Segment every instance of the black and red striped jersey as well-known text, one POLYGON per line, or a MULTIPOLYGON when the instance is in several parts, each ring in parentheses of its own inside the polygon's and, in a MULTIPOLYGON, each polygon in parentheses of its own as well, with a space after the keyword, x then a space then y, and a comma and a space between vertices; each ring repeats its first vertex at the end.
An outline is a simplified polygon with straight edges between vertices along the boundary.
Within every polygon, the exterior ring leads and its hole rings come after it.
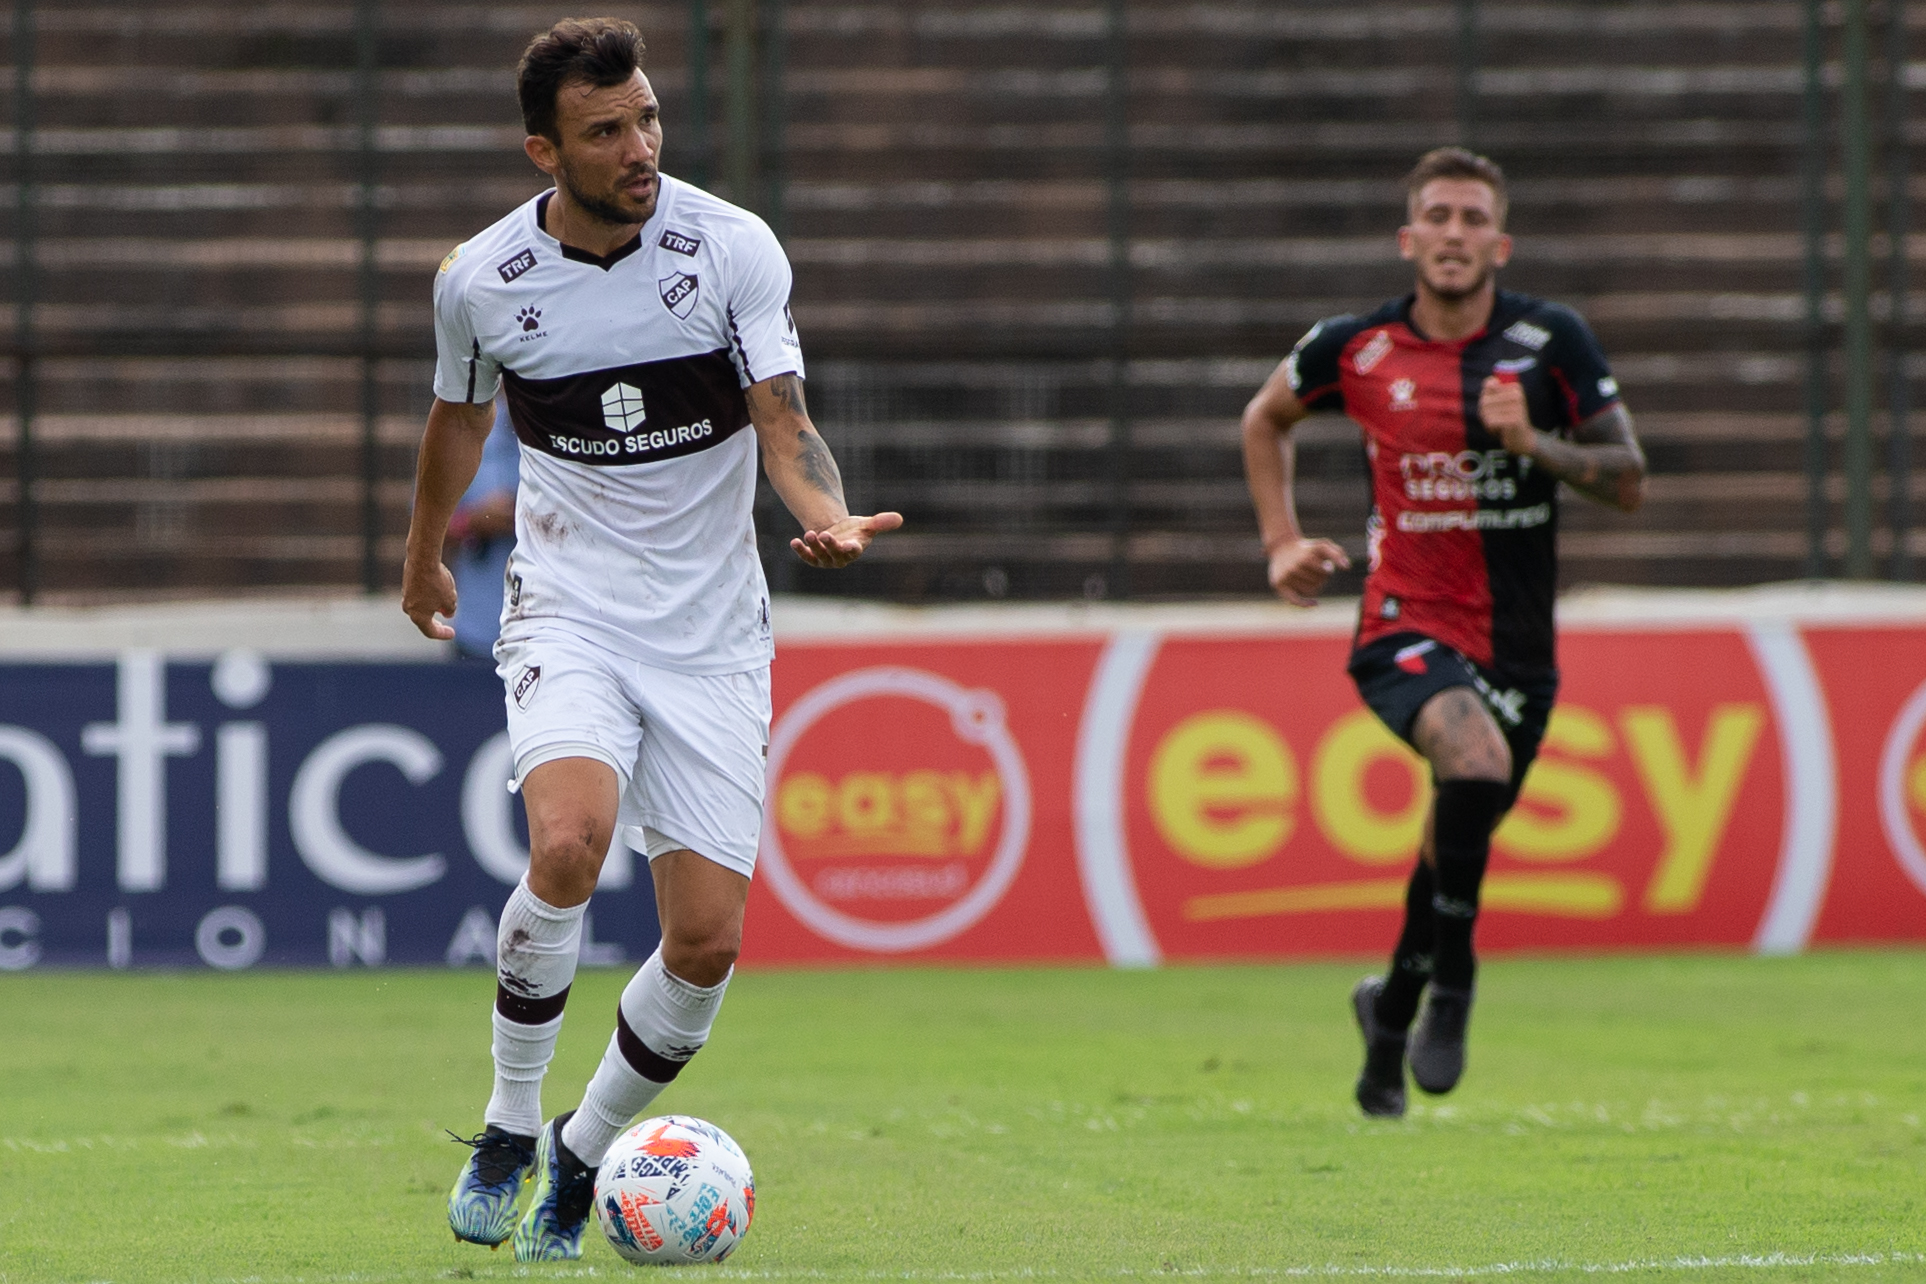
POLYGON ((1500 290, 1486 328, 1466 339, 1446 342, 1427 338, 1410 321, 1411 296, 1388 303, 1365 318, 1342 316, 1321 321, 1295 346, 1286 366, 1298 402, 1313 410, 1342 410, 1362 428, 1372 477, 1373 507, 1367 530, 1370 556, 1356 645, 1394 633, 1421 632, 1485 665, 1525 672, 1556 669, 1553 606, 1556 577, 1557 479, 1507 451, 1479 419, 1478 406, 1483 380, 1493 375, 1523 384, 1534 427, 1561 434, 1619 401, 1617 385, 1589 327, 1567 307, 1500 290))

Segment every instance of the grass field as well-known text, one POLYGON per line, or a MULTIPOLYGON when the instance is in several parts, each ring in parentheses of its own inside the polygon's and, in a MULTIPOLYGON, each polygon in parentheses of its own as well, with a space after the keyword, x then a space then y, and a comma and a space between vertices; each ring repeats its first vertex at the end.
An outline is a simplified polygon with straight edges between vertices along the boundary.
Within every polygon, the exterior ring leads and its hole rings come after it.
MULTIPOLYGON (((1490 962, 1483 971, 1467 1081, 1446 1103, 1419 1099, 1404 1123, 1365 1122, 1348 1098, 1359 1054, 1345 999, 1356 965, 1207 969, 750 973, 737 978, 710 1046, 660 1104, 719 1122, 744 1144, 758 1173, 758 1220, 737 1256, 711 1276, 783 1279, 1108 1278, 1162 1274, 1357 1277, 1508 1273, 1549 1280, 1605 1271, 1695 1280, 1926 1279, 1926 953, 1850 953, 1777 960, 1728 957, 1490 962)), ((443 1200, 463 1154, 441 1130, 474 1131, 488 1090, 487 974, 395 971, 336 974, 7 976, 0 980, 0 1281, 240 1281, 626 1277, 632 1272, 594 1234, 582 1263, 527 1268, 448 1236, 443 1200)), ((579 977, 546 1097, 551 1113, 572 1106, 604 1043, 623 974, 579 977)))

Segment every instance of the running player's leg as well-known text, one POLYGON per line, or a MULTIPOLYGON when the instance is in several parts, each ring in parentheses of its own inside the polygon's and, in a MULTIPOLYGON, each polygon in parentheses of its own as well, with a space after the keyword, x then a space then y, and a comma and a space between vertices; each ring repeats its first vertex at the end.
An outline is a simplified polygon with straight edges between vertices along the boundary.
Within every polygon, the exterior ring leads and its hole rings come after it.
POLYGON ((1510 796, 1511 756, 1509 745, 1478 693, 1467 685, 1442 691, 1424 704, 1413 726, 1413 742, 1431 766, 1435 782, 1432 829, 1435 858, 1435 890, 1432 903, 1436 925, 1436 949, 1432 982, 1434 987, 1469 992, 1475 978, 1472 936, 1492 831, 1510 796))
POLYGON ((449 1197, 450 1224, 458 1237, 496 1245, 513 1233, 521 1188, 536 1159, 542 1125, 541 1086, 555 1046, 576 968, 583 915, 617 823, 618 803, 640 739, 639 717, 604 662, 575 639, 540 633, 503 644, 500 651, 509 733, 530 832, 530 868, 505 905, 498 928, 496 993, 491 1015, 494 1084, 475 1149, 449 1197))
POLYGON ((530 836, 530 869, 503 909, 498 938, 498 988, 493 1022, 496 1084, 484 1121, 533 1137, 542 1124, 540 1086, 555 1045, 578 960, 583 915, 609 847, 616 822, 621 780, 607 763, 586 757, 568 757, 537 764, 522 782, 530 836))
MULTIPOLYGON (((1386 975, 1365 977, 1352 992, 1353 1010, 1365 1041, 1365 1062, 1356 1085, 1357 1100, 1366 1113, 1396 1117, 1405 1111, 1406 1036, 1431 975, 1437 949, 1435 836, 1436 803, 1427 815, 1425 836, 1406 889, 1404 922, 1386 975)), ((1391 635, 1363 646, 1354 655, 1348 668, 1365 703, 1394 734, 1411 744, 1419 714, 1433 701, 1450 691, 1470 691, 1478 680, 1476 671, 1458 652, 1418 633, 1391 635)))
POLYGON ((618 1005, 617 1027, 580 1105, 562 1134, 569 1151, 589 1167, 599 1165, 613 1139, 669 1085, 706 1042, 725 993, 739 949, 749 878, 684 847, 655 855, 650 862, 662 932, 661 944, 627 984, 618 1005))
POLYGON ((1424 837, 1407 886, 1404 901, 1404 918, 1385 978, 1375 996, 1374 1017, 1381 1030, 1402 1035, 1414 1019, 1425 987, 1431 979, 1436 947, 1436 925, 1432 902, 1436 892, 1433 834, 1434 813, 1427 811, 1424 837))
POLYGON ((620 790, 616 772, 603 761, 567 756, 533 766, 521 784, 530 826, 530 869, 504 906, 498 931, 497 990, 491 1019, 494 1086, 484 1117, 484 1132, 472 1141, 475 1149, 449 1196, 450 1224, 458 1238, 494 1245, 508 1238, 516 1226, 515 1204, 537 1154, 541 1119, 541 1084, 553 1054, 577 964, 583 915, 612 835, 620 790))
POLYGON ((1409 1058, 1414 1079, 1429 1092, 1445 1092, 1454 1088, 1464 1070, 1466 1034, 1473 996, 1476 965, 1472 941, 1491 833, 1515 801, 1547 727, 1557 687, 1555 673, 1511 681, 1489 670, 1478 670, 1477 709, 1491 726, 1454 735, 1447 727, 1453 715, 1469 726, 1477 725, 1468 706, 1453 710, 1441 704, 1425 731, 1438 751, 1433 763, 1449 762, 1439 770, 1437 861, 1439 892, 1433 906, 1439 943, 1436 973, 1423 1013, 1410 1038, 1409 1058), (1447 861, 1443 816, 1448 791, 1462 795, 1475 786, 1482 796, 1460 811, 1456 858, 1447 861), (1452 786, 1443 777, 1446 770, 1471 783, 1452 786), (1503 754, 1491 742, 1490 731, 1502 736, 1503 754), (1503 782, 1492 780, 1501 762, 1506 770, 1503 782))

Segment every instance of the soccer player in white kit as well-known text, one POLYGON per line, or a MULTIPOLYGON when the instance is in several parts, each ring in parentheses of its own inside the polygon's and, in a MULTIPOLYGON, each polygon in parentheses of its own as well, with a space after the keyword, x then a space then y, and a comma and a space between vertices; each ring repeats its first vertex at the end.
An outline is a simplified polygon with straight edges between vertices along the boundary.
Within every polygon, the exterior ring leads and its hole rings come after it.
POLYGON ((846 566, 900 515, 850 516, 834 460, 806 414, 800 347, 788 307, 791 273, 778 241, 757 217, 661 172, 658 103, 640 67, 644 41, 625 21, 564 20, 529 45, 517 74, 528 156, 556 185, 453 251, 435 278, 437 367, 404 566, 403 609, 426 636, 449 639, 457 593, 439 554, 452 511, 478 465, 501 383, 522 448, 516 534, 496 655, 530 839, 530 868, 501 913, 493 1029, 494 1089, 448 1209, 456 1237, 495 1246, 512 1236, 518 1261, 579 1258, 596 1169, 610 1143, 704 1045, 732 972, 761 825, 773 637, 751 516, 758 454, 774 488, 805 529, 790 547, 814 567, 846 566), (622 992, 614 1034, 578 1108, 543 1124, 540 1095, 577 961, 583 913, 616 830, 650 859, 662 942, 622 992), (532 1178, 536 1193, 517 1223, 520 1189, 532 1178))

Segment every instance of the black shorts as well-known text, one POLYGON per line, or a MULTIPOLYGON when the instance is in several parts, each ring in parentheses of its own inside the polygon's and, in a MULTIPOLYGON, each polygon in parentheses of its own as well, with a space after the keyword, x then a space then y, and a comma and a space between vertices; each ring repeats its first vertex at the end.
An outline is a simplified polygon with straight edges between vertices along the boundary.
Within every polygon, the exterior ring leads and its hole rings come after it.
POLYGON ((1422 705, 1441 692, 1456 687, 1469 687, 1479 695, 1508 742, 1513 762, 1507 809, 1514 800, 1542 740, 1560 683, 1556 672, 1528 676, 1482 667, 1448 646, 1414 632, 1385 636, 1355 651, 1347 667, 1365 703, 1392 732, 1415 748, 1411 731, 1422 705))

